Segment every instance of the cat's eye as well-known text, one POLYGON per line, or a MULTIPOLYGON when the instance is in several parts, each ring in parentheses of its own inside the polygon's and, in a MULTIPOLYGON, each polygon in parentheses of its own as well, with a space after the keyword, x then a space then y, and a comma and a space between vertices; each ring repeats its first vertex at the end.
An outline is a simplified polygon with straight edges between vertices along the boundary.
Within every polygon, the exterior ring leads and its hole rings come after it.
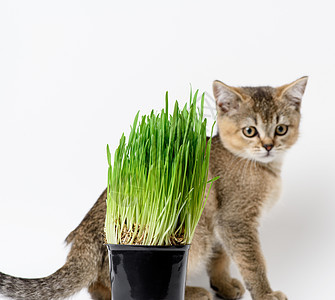
POLYGON ((277 136, 278 135, 281 136, 286 134, 288 130, 288 126, 286 125, 278 125, 276 128, 275 132, 277 136))
POLYGON ((243 130, 242 131, 245 136, 249 138, 256 136, 258 133, 256 128, 251 126, 252 127, 247 127, 243 128, 243 130))

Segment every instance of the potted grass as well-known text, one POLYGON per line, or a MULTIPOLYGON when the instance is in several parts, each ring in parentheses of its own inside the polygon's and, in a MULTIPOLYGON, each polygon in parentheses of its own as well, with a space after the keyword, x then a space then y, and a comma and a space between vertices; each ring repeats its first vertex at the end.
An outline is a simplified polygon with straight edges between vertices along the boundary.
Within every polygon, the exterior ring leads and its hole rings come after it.
POLYGON ((203 120, 204 94, 201 101, 200 110, 196 108, 197 91, 193 97, 191 92, 189 104, 180 109, 177 100, 172 115, 168 111, 168 97, 166 93, 166 106, 157 115, 152 111, 150 115, 140 117, 137 112, 127 143, 124 133, 121 138, 112 163, 110 150, 107 144, 108 172, 107 207, 105 226, 106 238, 110 261, 110 270, 113 300, 146 300, 150 299, 179 300, 184 299, 188 251, 197 225, 205 205, 205 190, 207 184, 212 184, 213 180, 208 181, 209 152, 212 138, 206 139, 206 119, 203 120))

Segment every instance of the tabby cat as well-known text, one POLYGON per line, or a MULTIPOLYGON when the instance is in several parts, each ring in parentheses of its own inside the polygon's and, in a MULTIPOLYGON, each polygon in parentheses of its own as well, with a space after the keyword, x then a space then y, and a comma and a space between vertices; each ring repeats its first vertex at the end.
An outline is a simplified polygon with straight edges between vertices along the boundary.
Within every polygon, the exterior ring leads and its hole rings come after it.
MULTIPOLYGON (((284 154, 297 140, 300 118, 300 105, 307 82, 307 77, 302 77, 294 82, 277 88, 267 87, 231 87, 219 81, 213 82, 213 90, 216 101, 218 134, 213 137, 210 158, 209 177, 221 176, 219 180, 215 181, 196 231, 189 254, 188 274, 196 273, 206 264, 211 286, 217 295, 225 299, 238 299, 243 296, 246 286, 254 300, 283 300, 288 298, 281 292, 272 290, 266 275, 265 262, 261 251, 258 233, 259 219, 263 211, 277 200, 281 189, 280 171, 284 154), (244 280, 244 285, 229 275, 229 265, 232 258, 237 265, 244 280)), ((106 300, 111 299, 108 256, 104 241, 104 223, 106 207, 106 189, 80 224, 65 240, 71 247, 65 265, 48 277, 37 279, 28 279, 13 277, 0 272, 0 294, 15 299, 41 300, 64 299, 87 287, 92 299, 106 300)), ((211 292, 199 287, 186 287, 185 299, 190 300, 207 300, 214 299, 211 292)))

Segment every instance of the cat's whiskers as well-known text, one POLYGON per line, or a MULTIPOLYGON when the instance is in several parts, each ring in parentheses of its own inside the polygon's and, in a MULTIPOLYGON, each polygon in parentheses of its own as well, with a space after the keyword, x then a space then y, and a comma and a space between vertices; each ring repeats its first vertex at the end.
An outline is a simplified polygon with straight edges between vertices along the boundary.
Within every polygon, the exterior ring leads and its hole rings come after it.
MULTIPOLYGON (((257 161, 253 156, 252 159, 252 163, 254 170, 255 173, 257 173, 259 168, 259 165, 257 161)), ((256 180, 255 178, 257 177, 253 176, 252 177, 253 182, 255 180, 256 180)))
POLYGON ((243 163, 244 159, 240 157, 235 157, 231 164, 229 168, 226 168, 226 169, 223 175, 223 178, 228 177, 230 177, 232 173, 233 174, 237 173, 238 171, 235 170, 240 170, 243 163), (230 167, 233 166, 232 168, 230 167), (235 164, 234 162, 235 160, 235 164))
POLYGON ((243 181, 246 185, 246 183, 254 180, 253 171, 255 170, 256 172, 257 168, 257 162, 252 155, 247 159, 245 159, 245 162, 244 167, 241 176, 242 183, 243 181))
POLYGON ((245 182, 245 180, 247 167, 249 164, 250 160, 248 159, 246 159, 245 162, 243 170, 241 175, 241 179, 244 184, 245 182))
MULTIPOLYGON (((238 169, 241 163, 244 159, 244 158, 238 155, 235 155, 233 159, 230 162, 228 166, 226 166, 225 171, 223 175, 224 175, 229 172, 232 173, 236 170, 237 167, 238 169), (231 166, 234 165, 233 169, 231 169, 231 166)), ((240 154, 242 153, 237 153, 240 154)))

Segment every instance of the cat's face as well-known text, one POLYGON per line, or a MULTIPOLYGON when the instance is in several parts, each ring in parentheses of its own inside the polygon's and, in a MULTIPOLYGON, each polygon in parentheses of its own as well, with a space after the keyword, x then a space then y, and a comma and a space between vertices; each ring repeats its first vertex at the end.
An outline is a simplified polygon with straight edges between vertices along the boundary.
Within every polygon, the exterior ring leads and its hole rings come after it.
POLYGON ((303 77, 292 83, 278 88, 266 87, 243 87, 237 88, 228 86, 219 81, 213 82, 213 89, 217 104, 218 116, 217 122, 220 137, 225 147, 237 156, 257 161, 263 163, 267 163, 281 159, 286 150, 290 148, 297 140, 300 118, 300 107, 301 101, 307 82, 307 77, 303 77))

